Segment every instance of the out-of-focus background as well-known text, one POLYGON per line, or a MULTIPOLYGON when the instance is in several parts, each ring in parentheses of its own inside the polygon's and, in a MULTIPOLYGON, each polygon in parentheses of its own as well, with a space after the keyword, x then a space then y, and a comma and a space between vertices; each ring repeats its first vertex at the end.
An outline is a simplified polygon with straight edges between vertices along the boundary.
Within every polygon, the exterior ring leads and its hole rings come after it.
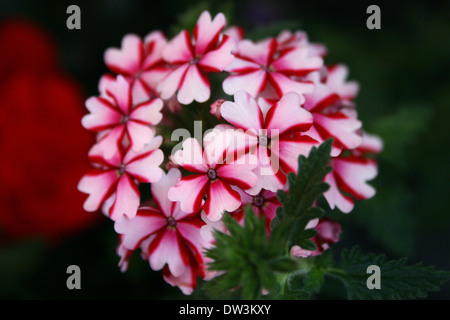
MULTIPOLYGON (((341 241, 335 246, 337 250, 359 243, 363 250, 386 254, 391 258, 408 257, 411 263, 422 261, 441 270, 450 270, 449 147, 450 91, 450 3, 446 1, 306 1, 232 0, 228 1, 142 0, 51 1, 1 0, 0 6, 0 298, 15 299, 132 299, 175 299, 205 297, 199 294, 186 297, 163 281, 160 272, 155 272, 135 253, 126 274, 119 271, 116 251, 117 239, 112 222, 98 213, 85 213, 81 207, 85 197, 75 189, 79 179, 88 170, 87 151, 95 138, 81 127, 80 121, 85 112, 84 100, 97 92, 98 78, 107 71, 103 61, 103 53, 107 47, 119 47, 122 38, 127 32, 143 36, 155 29, 163 30, 170 38, 180 31, 179 26, 189 25, 203 9, 225 13, 230 25, 240 25, 255 39, 277 34, 283 28, 293 30, 302 29, 308 33, 311 41, 325 44, 328 49, 326 64, 344 63, 350 68, 350 79, 359 81, 361 89, 356 102, 365 129, 384 138, 385 149, 379 156, 379 176, 371 183, 378 189, 374 199, 357 203, 354 211, 347 215, 337 212, 330 213, 344 227, 341 241), (81 268, 81 290, 68 290, 66 268, 73 263, 81 268), (372 3, 381 8, 381 30, 368 30, 366 9, 372 3), (66 9, 73 3, 81 8, 81 30, 68 30, 66 9)), ((343 291, 338 284, 329 282, 319 297, 326 299, 343 298, 343 291)), ((450 286, 448 282, 440 292, 430 294, 428 299, 450 299, 450 286)))

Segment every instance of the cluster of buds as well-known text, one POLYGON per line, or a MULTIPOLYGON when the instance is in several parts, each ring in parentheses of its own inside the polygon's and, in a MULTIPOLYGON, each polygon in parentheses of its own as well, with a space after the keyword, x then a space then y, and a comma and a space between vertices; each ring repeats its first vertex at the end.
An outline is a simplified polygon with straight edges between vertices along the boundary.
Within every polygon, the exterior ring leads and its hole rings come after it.
MULTIPOLYGON (((359 84, 346 81, 348 70, 344 65, 324 65, 325 46, 308 42, 307 33, 284 31, 277 36, 255 42, 245 39, 242 27, 226 27, 225 16, 219 12, 214 18, 206 11, 200 15, 192 34, 185 29, 169 41, 161 31, 152 32, 144 38, 131 34, 124 37, 120 48, 109 48, 103 57, 110 72, 100 78, 98 96, 89 98, 85 104, 90 113, 81 120, 86 129, 97 133, 97 141, 88 154, 94 168, 81 179, 77 189, 89 195, 83 207, 87 212, 100 210, 115 222, 115 230, 119 235, 118 253, 122 270, 127 270, 130 254, 138 248, 153 270, 161 270, 165 280, 188 295, 195 289, 198 277, 208 280, 216 275, 208 269, 208 260, 203 253, 215 244, 210 230, 224 228, 221 218, 226 211, 241 222, 244 206, 251 205, 255 214, 266 219, 268 236, 270 236, 270 224, 280 203, 275 195, 278 190, 288 190, 287 173, 297 173, 299 155, 308 156, 310 150, 330 138, 334 139, 330 165, 333 170, 324 178, 330 187, 324 195, 330 206, 348 214, 353 208, 355 199, 369 199, 376 192, 367 182, 377 175, 377 164, 370 155, 381 150, 381 140, 362 131, 354 102, 359 84), (209 100, 210 114, 215 116, 218 123, 200 138, 186 138, 169 156, 162 151, 164 145, 161 128, 173 125, 169 115, 182 113, 186 108, 203 108, 209 100), (225 75, 220 92, 212 92, 210 79, 216 72, 225 75), (144 199, 140 192, 150 184, 151 199, 144 199)), ((340 225, 329 219, 315 219, 306 228, 316 228, 318 233, 313 240, 317 245, 317 251, 308 251, 295 246, 290 254, 301 257, 320 254, 339 239, 340 225)))

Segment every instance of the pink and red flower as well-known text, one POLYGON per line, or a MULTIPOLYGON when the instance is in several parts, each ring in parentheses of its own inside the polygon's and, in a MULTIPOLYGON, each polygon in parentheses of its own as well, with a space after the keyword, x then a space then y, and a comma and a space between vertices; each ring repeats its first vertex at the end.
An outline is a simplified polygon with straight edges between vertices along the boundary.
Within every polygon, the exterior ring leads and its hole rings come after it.
POLYGON ((362 142, 362 138, 359 132, 362 123, 356 118, 345 112, 343 99, 348 103, 349 96, 342 97, 328 85, 321 81, 319 72, 315 72, 310 74, 307 78, 311 80, 315 85, 315 91, 309 94, 305 94, 305 100, 304 107, 312 113, 313 117, 313 124, 310 130, 306 134, 321 143, 330 138, 334 138, 332 153, 333 157, 339 155, 343 149, 353 149, 358 147, 362 142))
POLYGON ((226 94, 232 95, 240 90, 244 90, 255 97, 263 93, 264 90, 269 91, 274 90, 279 98, 291 91, 298 93, 300 95, 314 91, 314 86, 311 82, 298 79, 299 76, 304 76, 313 71, 319 70, 323 64, 322 58, 318 56, 311 56, 307 46, 292 46, 285 48, 281 47, 276 38, 270 38, 255 43, 249 40, 244 40, 240 41, 234 53, 236 57, 231 65, 225 69, 232 74, 223 82, 223 88, 226 94))
POLYGON ((259 165, 256 170, 258 181, 253 187, 247 190, 252 195, 258 194, 262 188, 274 192, 284 187, 286 180, 286 174, 290 172, 297 172, 299 154, 307 155, 309 151, 317 142, 309 137, 298 134, 306 131, 311 127, 313 119, 310 113, 302 107, 303 97, 293 92, 287 93, 278 101, 267 109, 262 107, 250 94, 244 91, 238 91, 234 97, 235 102, 224 102, 221 107, 221 116, 236 128, 245 131, 238 139, 245 142, 238 141, 237 148, 244 146, 246 150, 257 156, 259 165))
POLYGON ((318 222, 315 222, 316 226, 311 227, 317 230, 317 234, 310 240, 316 244, 316 250, 311 251, 303 249, 299 246, 293 246, 291 249, 291 255, 297 257, 303 257, 316 256, 322 254, 326 250, 333 244, 339 241, 342 230, 340 224, 329 218, 324 217, 319 219, 318 222))
POLYGON ((206 274, 203 253, 204 249, 210 247, 209 243, 202 238, 200 228, 205 224, 200 217, 200 211, 188 213, 181 210, 180 203, 170 201, 167 196, 169 189, 174 186, 181 177, 180 171, 173 168, 158 181, 152 184, 151 190, 155 206, 141 206, 134 218, 122 216, 115 223, 115 231, 120 234, 120 245, 122 256, 121 265, 126 264, 130 251, 141 248, 144 258, 148 260, 153 270, 163 270, 164 279, 169 283, 177 286, 186 294, 190 294, 196 286, 197 276, 204 278, 206 274))
POLYGON ((105 88, 105 95, 103 96, 89 98, 86 102, 86 106, 90 113, 84 116, 82 120, 83 126, 87 129, 96 132, 101 132, 104 134, 99 142, 99 145, 103 152, 106 158, 111 158, 124 143, 124 137, 128 141, 133 151, 138 152, 148 143, 154 138, 155 131, 152 127, 160 122, 162 118, 161 110, 163 106, 162 99, 153 99, 142 102, 137 102, 137 97, 132 92, 130 85, 120 74, 115 81, 108 82, 105 88))
POLYGON ((89 153, 90 162, 98 168, 92 170, 82 177, 78 185, 78 190, 89 195, 84 204, 84 209, 91 212, 98 210, 105 201, 112 198, 112 206, 109 208, 108 213, 112 220, 117 220, 120 216, 125 215, 131 218, 135 216, 140 203, 140 195, 138 187, 138 182, 145 183, 150 183, 158 181, 161 177, 162 173, 160 166, 164 157, 162 151, 158 148, 162 141, 161 137, 157 136, 149 143, 144 146, 139 152, 135 152, 129 147, 127 151, 123 148, 119 148, 112 158, 106 158, 101 147, 101 141, 97 144, 93 146, 89 153))
POLYGON ((363 134, 363 142, 360 147, 350 151, 350 155, 341 154, 340 156, 332 158, 330 165, 333 169, 325 178, 325 182, 329 184, 330 188, 323 194, 332 209, 336 207, 344 213, 348 213, 353 210, 354 204, 353 198, 360 200, 369 199, 375 195, 375 189, 366 182, 376 177, 378 170, 377 161, 365 155, 369 153, 379 153, 382 148, 382 142, 378 137, 366 134, 363 134))
POLYGON ((215 221, 220 219, 224 211, 230 212, 236 210, 241 204, 241 199, 239 193, 231 188, 237 186, 242 189, 249 189, 256 183, 257 177, 252 171, 257 165, 256 157, 251 155, 242 155, 242 157, 234 159, 234 154, 231 159, 227 157, 229 143, 226 139, 226 134, 212 132, 218 136, 208 143, 203 151, 198 141, 193 138, 186 139, 183 143, 183 149, 176 152, 173 157, 173 161, 192 173, 180 179, 176 185, 169 190, 168 196, 171 201, 181 201, 181 209, 186 212, 198 212, 202 207, 208 218, 215 221), (206 200, 203 204, 203 200, 206 195, 206 200))
MULTIPOLYGON (((163 33, 159 31, 154 31, 147 35, 143 40, 138 36, 134 34, 126 34, 122 40, 121 48, 110 48, 105 51, 104 60, 109 69, 114 73, 118 75, 122 75, 130 85, 135 101, 138 103, 148 100, 153 97, 157 97, 156 87, 160 81, 170 70, 162 58, 162 51, 167 42, 163 33)), ((103 76, 100 82, 100 87, 102 87, 102 83, 107 82, 112 79, 111 75, 108 74, 103 76)))
POLYGON ((182 104, 189 104, 193 101, 204 102, 210 98, 210 84, 206 72, 219 72, 224 70, 233 61, 234 57, 231 53, 234 45, 234 41, 229 36, 220 34, 226 23, 223 13, 218 13, 212 21, 210 12, 204 11, 199 18, 193 32, 194 39, 192 39, 188 31, 184 30, 168 43, 165 47, 162 54, 164 59, 173 66, 173 70, 160 82, 157 89, 160 93, 162 99, 166 100, 173 96, 178 89, 177 100, 182 104))

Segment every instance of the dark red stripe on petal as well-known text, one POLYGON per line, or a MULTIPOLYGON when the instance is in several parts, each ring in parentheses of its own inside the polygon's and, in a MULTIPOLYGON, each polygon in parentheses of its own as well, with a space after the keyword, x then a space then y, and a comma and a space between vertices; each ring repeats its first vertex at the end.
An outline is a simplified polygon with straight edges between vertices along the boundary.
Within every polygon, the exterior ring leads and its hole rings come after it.
POLYGON ((338 94, 332 93, 323 99, 318 102, 310 111, 311 112, 317 113, 321 112, 326 108, 334 104, 339 101, 340 98, 338 94))

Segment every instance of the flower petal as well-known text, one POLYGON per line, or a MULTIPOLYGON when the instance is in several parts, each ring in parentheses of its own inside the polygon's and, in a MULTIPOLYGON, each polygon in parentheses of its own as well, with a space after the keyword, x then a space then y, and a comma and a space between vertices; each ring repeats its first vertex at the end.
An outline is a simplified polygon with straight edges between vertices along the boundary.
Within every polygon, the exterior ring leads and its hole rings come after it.
POLYGON ((203 197, 206 195, 209 182, 208 177, 204 174, 192 174, 184 177, 180 179, 174 187, 170 188, 168 194, 168 198, 172 201, 180 201, 182 211, 189 213, 201 211, 203 197))
POLYGON ((340 113, 333 115, 325 115, 314 113, 314 123, 316 127, 320 125, 320 128, 326 132, 326 137, 321 136, 324 138, 333 137, 339 142, 347 149, 354 149, 361 145, 363 141, 362 137, 358 132, 362 125, 361 121, 357 120, 356 118, 348 117, 340 113))
POLYGON ((160 166, 164 159, 164 153, 159 149, 151 150, 140 154, 140 156, 135 158, 130 162, 126 163, 126 171, 136 179, 140 182, 147 183, 154 183, 160 179, 163 171, 159 166, 160 166))
POLYGON ((154 138, 155 133, 155 129, 146 125, 133 121, 129 121, 127 124, 127 129, 128 137, 130 141, 130 145, 133 151, 138 152, 147 144, 154 138))
POLYGON ((228 36, 224 35, 223 39, 218 48, 208 52, 202 57, 198 63, 199 66, 203 71, 218 72, 222 71, 233 62, 234 56, 231 52, 234 47, 234 41, 228 36))
POLYGON ((237 92, 234 96, 234 103, 227 101, 222 104, 220 111, 223 118, 236 127, 246 130, 252 129, 257 130, 262 129, 264 120, 262 113, 259 106, 255 100, 248 92, 242 90, 237 92))
POLYGON ((244 90, 254 97, 255 97, 263 91, 266 85, 266 80, 267 72, 261 69, 259 69, 247 73, 232 75, 225 79, 222 84, 224 92, 229 95, 233 95, 239 91, 244 90))
POLYGON ((304 76, 313 71, 319 70, 323 64, 323 58, 316 56, 308 57, 308 47, 300 47, 292 50, 286 50, 278 59, 274 61, 271 65, 276 71, 282 73, 287 76, 304 76))
POLYGON ((109 129, 120 123, 121 115, 115 107, 107 100, 103 98, 99 97, 90 97, 86 102, 86 107, 90 113, 86 115, 82 118, 82 126, 88 130, 99 132, 98 131, 109 129))
POLYGON ((192 294, 192 293, 197 286, 197 277, 200 272, 199 267, 191 256, 190 263, 187 265, 185 270, 180 276, 176 277, 170 273, 169 268, 164 268, 162 272, 163 277, 166 282, 173 286, 179 287, 183 294, 188 295, 192 294))
POLYGON ((130 85, 126 79, 121 75, 117 75, 116 81, 107 83, 106 92, 114 101, 117 107, 121 110, 123 114, 128 115, 131 109, 132 103, 132 93, 130 85))
POLYGON ((248 154, 230 162, 228 161, 224 164, 217 168, 217 175, 221 178, 223 182, 231 185, 235 185, 244 190, 248 189, 252 187, 256 184, 258 178, 252 170, 258 166, 258 162, 257 157, 253 155, 248 154))
POLYGON ((278 157, 280 161, 280 166, 285 173, 293 172, 296 173, 298 172, 298 158, 301 154, 306 157, 308 156, 313 146, 318 147, 319 143, 315 140, 307 136, 299 136, 301 137, 289 138, 291 139, 286 138, 280 139, 279 144, 279 148, 271 148, 271 151, 275 153, 278 157))
POLYGON ((144 50, 142 41, 140 37, 134 34, 126 34, 122 40, 121 49, 115 48, 110 48, 106 50, 104 56, 105 64, 114 72, 120 74, 131 76, 135 74, 139 71, 144 54, 144 50))
POLYGON ((101 138, 96 145, 98 149, 102 151, 103 155, 106 159, 110 159, 114 158, 118 151, 121 145, 126 131, 124 125, 118 125, 101 138))
POLYGON ((349 193, 357 199, 361 200, 370 198, 375 195, 375 189, 366 182, 376 177, 377 173, 377 166, 375 162, 356 157, 347 157, 345 158, 339 158, 333 159, 333 169, 335 173, 335 177, 339 187, 344 191, 349 193))
POLYGON ((208 218, 213 221, 216 221, 222 218, 223 213, 226 211, 231 212, 239 208, 241 203, 239 193, 231 188, 228 184, 223 183, 221 180, 218 179, 213 182, 211 182, 209 187, 207 199, 205 203, 203 208, 208 218))
POLYGON ((162 115, 161 111, 163 107, 163 103, 161 99, 154 99, 147 101, 140 104, 135 107, 130 114, 130 119, 144 124, 151 125, 155 125, 159 123, 162 119, 162 115))
POLYGON ((244 40, 240 41, 237 47, 237 56, 251 61, 255 62, 261 66, 268 66, 276 50, 277 43, 275 38, 270 38, 255 43, 249 40, 244 40))
POLYGON ((174 203, 168 197, 168 193, 170 188, 176 185, 176 183, 180 180, 181 176, 181 172, 175 168, 171 168, 167 174, 163 173, 161 178, 159 181, 152 183, 151 188, 151 192, 154 200, 161 211, 166 217, 172 215, 174 203))
POLYGON ((353 210, 354 204, 353 200, 349 197, 342 194, 339 189, 336 182, 333 172, 327 174, 324 181, 331 187, 323 194, 329 205, 332 210, 336 207, 339 208, 340 211, 344 213, 348 213, 353 210))
POLYGON ((82 177, 78 185, 78 190, 89 195, 85 202, 83 206, 84 210, 91 212, 98 210, 103 202, 107 200, 110 195, 115 192, 116 183, 118 179, 117 174, 115 170, 104 171, 95 169, 91 171, 82 177))
POLYGON ((114 227, 115 231, 119 234, 121 234, 122 243, 128 250, 136 250, 140 246, 142 241, 150 235, 158 231, 167 225, 167 219, 163 215, 152 208, 144 207, 139 209, 135 217, 131 219, 126 216, 122 216, 115 222, 114 227))
POLYGON ((300 95, 313 92, 314 88, 314 83, 307 81, 294 80, 281 73, 277 72, 269 72, 268 75, 268 79, 277 92, 279 96, 283 96, 285 94, 289 92, 295 92, 300 95))
POLYGON ((177 96, 178 103, 179 102, 186 105, 192 103, 194 100, 201 103, 208 100, 210 96, 210 84, 207 76, 195 65, 191 65, 187 70, 185 76, 181 82, 179 88, 177 96))
POLYGON ((193 32, 194 37, 196 41, 195 48, 195 55, 202 55, 206 52, 210 50, 216 45, 219 38, 220 33, 224 27, 226 22, 225 16, 221 13, 218 13, 212 21, 211 16, 208 11, 203 11, 198 20, 193 32))
POLYGON ((191 61, 194 57, 192 45, 191 38, 189 34, 186 30, 183 30, 174 38, 166 44, 162 52, 163 59, 172 64, 179 64, 191 61))
POLYGON ((300 106, 304 99, 299 95, 293 92, 289 92, 283 96, 280 100, 271 107, 267 113, 265 120, 265 128, 269 129, 272 137, 274 136, 273 130, 278 130, 279 135, 300 131, 306 131, 312 126, 313 118, 310 112, 300 106))
POLYGON ((117 186, 115 201, 110 209, 109 215, 112 220, 116 221, 120 216, 125 215, 130 218, 134 218, 140 203, 140 194, 137 185, 131 178, 128 174, 123 174, 119 179, 117 186))
POLYGON ((182 146, 182 150, 179 150, 174 153, 172 158, 173 162, 189 171, 197 173, 204 173, 207 171, 208 167, 203 157, 203 152, 200 144, 197 139, 193 138, 188 138, 183 141, 182 146))
POLYGON ((166 228, 160 231, 152 242, 151 242, 148 250, 149 254, 149 261, 150 265, 153 270, 160 270, 167 264, 171 274, 176 277, 180 276, 184 273, 186 268, 189 263, 189 252, 187 247, 183 242, 182 238, 178 234, 176 230, 171 228, 166 228))
POLYGON ((183 81, 184 78, 189 67, 189 63, 186 63, 177 68, 173 70, 165 76, 157 86, 157 91, 160 92, 160 96, 164 101, 172 97, 178 89, 183 81))

